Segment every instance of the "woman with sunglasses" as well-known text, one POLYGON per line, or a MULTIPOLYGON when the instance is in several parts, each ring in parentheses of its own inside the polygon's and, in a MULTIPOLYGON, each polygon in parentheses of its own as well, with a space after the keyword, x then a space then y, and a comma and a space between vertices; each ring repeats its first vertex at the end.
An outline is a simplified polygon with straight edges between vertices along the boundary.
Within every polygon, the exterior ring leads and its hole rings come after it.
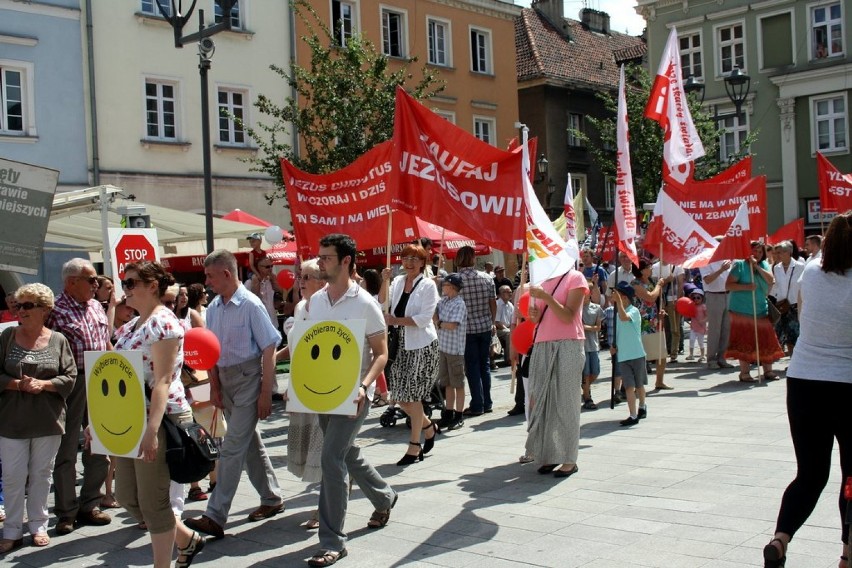
POLYGON ((183 342, 184 330, 174 313, 161 303, 161 298, 175 279, 159 263, 145 261, 125 266, 125 278, 121 283, 128 305, 138 311, 140 315, 117 330, 116 350, 137 350, 143 352, 143 372, 148 394, 148 421, 140 444, 139 459, 116 457, 116 495, 119 501, 138 522, 145 522, 151 536, 155 567, 165 568, 170 566, 174 545, 178 546, 179 555, 176 567, 187 568, 204 545, 204 539, 177 519, 170 505, 170 482, 168 466, 165 459, 166 444, 162 421, 171 420, 176 423, 191 422, 192 416, 180 377, 183 360, 183 342))
MULTIPOLYGON (((436 437, 440 430, 437 424, 426 417, 422 403, 434 385, 437 376, 438 362, 438 336, 433 320, 439 297, 434 280, 424 275, 428 257, 426 251, 421 245, 412 244, 404 246, 401 254, 403 272, 390 283, 391 312, 385 316, 387 325, 396 327, 400 336, 398 352, 391 366, 390 399, 397 402, 410 419, 411 425, 409 447, 397 465, 404 466, 423 459, 423 455, 432 449, 436 437), (421 447, 421 432, 425 430, 425 440, 421 447)), ((390 279, 390 269, 384 269, 382 279, 390 279)))
POLYGON ((4 554, 23 545, 23 520, 25 507, 33 545, 39 547, 47 546, 50 540, 47 534, 48 516, 47 504, 54 464, 65 426, 66 399, 73 389, 77 371, 71 347, 63 335, 46 327, 45 322, 54 305, 54 294, 44 284, 27 284, 18 289, 15 295, 21 325, 4 330, 0 337, 0 415, 0 454, 3 460, 2 476, 6 510, 0 553, 4 554))

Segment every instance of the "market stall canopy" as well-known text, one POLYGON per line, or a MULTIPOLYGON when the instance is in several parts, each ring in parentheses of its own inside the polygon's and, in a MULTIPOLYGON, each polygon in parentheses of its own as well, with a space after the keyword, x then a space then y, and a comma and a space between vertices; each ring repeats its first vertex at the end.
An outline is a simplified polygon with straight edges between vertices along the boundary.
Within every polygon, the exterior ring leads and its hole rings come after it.
MULTIPOLYGON (((121 228, 121 215, 118 211, 121 207, 144 207, 146 215, 150 215, 152 228, 157 230, 159 244, 163 246, 180 243, 205 242, 205 216, 138 202, 122 197, 121 188, 113 186, 100 186, 56 195, 45 240, 47 249, 51 245, 60 245, 66 250, 100 252, 103 246, 100 197, 102 193, 112 199, 107 215, 108 227, 121 228)), ((213 219, 214 234, 216 239, 244 239, 250 233, 257 230, 257 225, 217 219, 213 219)))
MULTIPOLYGON (((478 242, 453 231, 444 229, 439 226, 413 216, 416 227, 418 237, 432 240, 432 251, 427 251, 430 255, 442 253, 446 258, 453 259, 460 248, 467 246, 473 247, 477 256, 483 256, 491 253, 491 248, 487 245, 478 242)), ((384 265, 386 261, 386 247, 377 247, 363 251, 359 251, 356 264, 369 266, 384 265)), ((414 239, 407 239, 403 242, 396 242, 391 249, 391 264, 400 264, 400 254, 403 248, 414 239)))

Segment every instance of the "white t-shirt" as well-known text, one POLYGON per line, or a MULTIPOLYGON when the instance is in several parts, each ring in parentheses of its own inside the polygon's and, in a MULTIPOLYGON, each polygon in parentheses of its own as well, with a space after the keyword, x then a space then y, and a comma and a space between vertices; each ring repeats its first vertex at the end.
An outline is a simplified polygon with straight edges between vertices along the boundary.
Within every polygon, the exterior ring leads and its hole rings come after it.
POLYGON ((682 266, 675 266, 668 264, 664 264, 661 270, 659 261, 652 266, 652 277, 659 279, 674 276, 674 280, 670 283, 664 286, 667 302, 676 301, 682 291, 678 289, 682 287, 683 282, 682 278, 685 274, 682 266))
POLYGON ((608 287, 606 293, 607 296, 611 296, 612 292, 618 283, 623 282, 627 282, 628 284, 633 281, 635 277, 630 269, 625 270, 619 265, 617 269, 610 273, 607 281, 608 287))
POLYGON ((847 270, 844 275, 822 272, 822 262, 813 261, 805 267, 800 283, 803 304, 799 311, 800 334, 786 374, 795 378, 838 382, 852 384, 852 328, 849 324, 852 319, 852 269, 847 270))

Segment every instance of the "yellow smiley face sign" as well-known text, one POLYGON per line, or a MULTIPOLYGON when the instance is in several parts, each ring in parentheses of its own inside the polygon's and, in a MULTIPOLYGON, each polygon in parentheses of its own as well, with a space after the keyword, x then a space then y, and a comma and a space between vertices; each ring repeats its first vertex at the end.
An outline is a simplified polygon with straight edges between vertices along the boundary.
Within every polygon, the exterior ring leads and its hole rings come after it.
POLYGON ((86 384, 88 410, 93 453, 137 458, 139 444, 145 429, 147 416, 143 380, 142 352, 127 351, 120 353, 112 351, 106 352, 86 352, 84 356, 87 373, 86 384))
POLYGON ((365 320, 348 320, 344 321, 302 321, 295 324, 292 333, 294 340, 291 357, 291 374, 288 394, 289 398, 288 409, 292 411, 333 414, 354 414, 356 409, 355 401, 361 377, 361 364, 365 325, 365 320))

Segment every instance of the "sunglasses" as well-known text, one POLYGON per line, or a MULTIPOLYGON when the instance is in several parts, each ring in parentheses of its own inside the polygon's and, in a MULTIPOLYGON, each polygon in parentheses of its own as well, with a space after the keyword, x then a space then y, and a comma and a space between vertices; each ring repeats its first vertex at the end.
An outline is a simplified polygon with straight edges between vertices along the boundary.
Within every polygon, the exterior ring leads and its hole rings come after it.
POLYGON ((28 311, 33 309, 34 308, 39 307, 43 307, 42 305, 37 303, 31 302, 24 302, 18 304, 18 309, 21 310, 28 311))
POLYGON ((97 276, 88 276, 90 277, 82 276, 76 276, 76 278, 81 279, 86 281, 91 285, 98 285, 98 281, 97 276))
POLYGON ((145 282, 144 280, 132 278, 127 278, 120 281, 122 289, 127 290, 132 290, 136 285, 138 283, 144 284, 145 282))

